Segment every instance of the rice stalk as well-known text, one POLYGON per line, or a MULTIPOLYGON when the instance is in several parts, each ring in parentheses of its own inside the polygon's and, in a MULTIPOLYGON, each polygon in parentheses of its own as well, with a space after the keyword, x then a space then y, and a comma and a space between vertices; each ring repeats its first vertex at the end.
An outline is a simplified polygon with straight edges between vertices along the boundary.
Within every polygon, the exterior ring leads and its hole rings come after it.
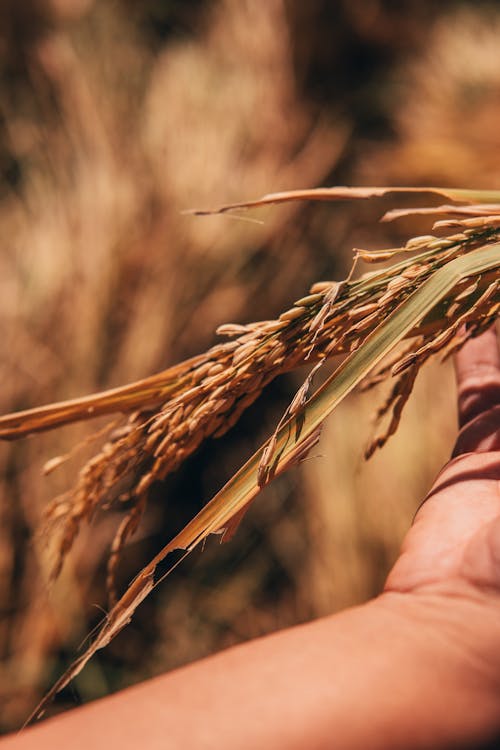
MULTIPOLYGON (((121 549, 139 521, 151 485, 171 473, 209 437, 217 437, 227 431, 274 377, 299 366, 358 348, 372 329, 421 283, 449 260, 497 236, 497 227, 485 225, 445 238, 419 238, 410 241, 405 250, 419 249, 421 253, 382 271, 368 274, 356 281, 330 282, 314 285, 310 294, 299 300, 277 320, 260 322, 243 326, 225 325, 218 332, 235 338, 164 372, 130 385, 92 396, 0 418, 0 438, 11 439, 77 420, 115 412, 132 413, 127 422, 113 433, 100 452, 83 467, 75 487, 48 506, 45 516, 52 530, 56 524, 61 533, 52 573, 56 577, 83 521, 90 518, 98 508, 130 503, 132 507, 117 533, 109 560, 108 585, 113 599, 113 580, 121 549)), ((460 301, 447 299, 448 332, 470 306, 471 300, 460 301)), ((405 399, 400 393, 389 402, 393 410, 393 419, 386 436, 376 441, 380 446, 395 431, 405 399)), ((423 323, 429 334, 435 334, 435 324, 430 320, 423 323)), ((51 469, 63 462, 57 457, 50 462, 51 469)), ((361 253, 365 260, 379 260, 366 253, 361 253)), ((418 343, 419 359, 425 359, 418 343)), ((418 330, 410 332, 418 340, 418 330)), ((482 293, 478 284, 474 294, 482 293)))
MULTIPOLYGON (((127 420, 112 433, 100 452, 83 467, 74 489, 49 504, 45 520, 61 530, 53 573, 57 575, 84 519, 90 519, 97 509, 127 503, 131 506, 115 536, 109 561, 108 584, 113 597, 115 569, 123 546, 140 522, 151 485, 173 471, 208 437, 217 437, 227 431, 274 377, 304 364, 315 365, 270 439, 170 543, 145 567, 111 609, 93 643, 53 687, 43 704, 80 672, 92 655, 107 644, 131 618, 135 609, 164 575, 171 569, 164 559, 178 548, 190 552, 211 533, 222 533, 224 539, 231 537, 249 504, 267 483, 304 457, 317 440, 323 419, 362 380, 367 387, 392 374, 398 378, 378 416, 390 415, 389 426, 367 449, 368 456, 394 433, 420 367, 431 356, 441 351, 445 356, 491 324, 500 309, 498 268, 500 264, 497 192, 438 189, 374 188, 333 188, 268 195, 254 202, 221 207, 220 212, 291 200, 364 198, 402 191, 440 193, 449 199, 473 202, 473 208, 441 206, 432 213, 460 217, 436 221, 435 229, 458 228, 456 235, 414 237, 405 247, 379 252, 357 251, 357 257, 370 263, 402 256, 389 267, 364 274, 360 279, 319 283, 276 320, 219 327, 219 333, 232 339, 194 358, 137 383, 84 398, 0 417, 0 438, 13 439, 70 422, 118 412, 129 415, 127 420), (313 374, 328 357, 347 353, 345 361, 312 397, 308 397, 313 374), (394 358, 393 349, 405 338, 410 344, 394 358), (391 354, 390 365, 382 360, 391 354), (369 375, 380 364, 378 373, 369 375)), ((53 460, 50 469, 62 463, 63 458, 53 460)))
MULTIPOLYGON (((80 672, 97 650, 105 647, 130 620, 136 608, 179 562, 179 558, 170 561, 168 557, 180 549, 185 551, 181 559, 199 545, 212 533, 224 532, 236 517, 239 521, 250 503, 262 488, 261 475, 263 460, 266 464, 266 483, 302 459, 316 442, 322 422, 335 407, 404 336, 413 330, 438 301, 443 299, 463 280, 493 271, 500 267, 500 245, 488 245, 447 263, 419 287, 370 333, 363 345, 354 350, 311 398, 303 402, 296 413, 292 413, 274 436, 273 456, 267 456, 266 445, 262 446, 222 489, 178 535, 162 549, 138 575, 107 615, 93 642, 54 685, 34 712, 38 717, 48 702, 80 672)), ((493 280, 474 307, 475 317, 472 331, 477 334, 492 322, 500 307, 498 296, 498 280, 493 280)))
MULTIPOLYGON (((498 237, 497 226, 473 229, 445 238, 429 238, 418 243, 421 253, 383 270, 370 273, 355 281, 329 282, 313 285, 310 294, 300 299, 276 320, 253 323, 245 326, 221 326, 218 333, 235 338, 183 363, 142 381, 96 395, 0 417, 0 438, 12 439, 74 421, 117 412, 131 413, 127 422, 113 432, 101 451, 82 468, 75 486, 48 506, 45 515, 51 535, 57 525, 60 533, 52 575, 57 576, 83 521, 92 517, 98 508, 132 505, 117 534, 108 563, 108 586, 113 600, 113 580, 121 549, 141 518, 137 508, 144 509, 147 495, 153 483, 173 472, 198 448, 205 438, 221 436, 235 424, 245 409, 256 400, 265 386, 278 375, 304 365, 357 349, 373 329, 422 283, 448 261, 498 237)), ((451 298, 444 301, 448 315, 454 303, 448 327, 470 306, 471 300, 464 299, 461 305, 451 298)), ((435 334, 437 323, 429 318, 422 325, 428 336, 435 334)), ((50 468, 62 464, 61 458, 50 461, 50 468)), ((475 292, 477 297, 486 283, 484 279, 475 292)), ((408 333, 418 339, 420 328, 408 333)), ((406 250, 417 246, 413 240, 406 250)))

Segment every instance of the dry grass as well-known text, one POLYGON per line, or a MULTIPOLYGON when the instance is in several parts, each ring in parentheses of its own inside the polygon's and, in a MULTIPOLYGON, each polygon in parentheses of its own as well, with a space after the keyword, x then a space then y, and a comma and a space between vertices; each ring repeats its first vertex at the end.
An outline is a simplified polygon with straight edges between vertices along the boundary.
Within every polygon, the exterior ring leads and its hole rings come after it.
MULTIPOLYGON (((1 102, 6 129, 4 142, 23 170, 20 188, 6 192, 0 208, 1 278, 0 312, 6 334, 2 373, 2 412, 137 379, 210 345, 215 327, 225 319, 249 319, 250 306, 270 295, 278 309, 289 297, 290 289, 303 287, 299 272, 306 234, 299 209, 288 212, 263 226, 216 219, 203 227, 178 212, 221 191, 239 196, 243 180, 249 191, 260 191, 276 180, 284 185, 319 181, 335 162, 347 134, 344 122, 321 123, 295 93, 283 4, 272 1, 263 9, 235 3, 216 7, 197 38, 166 46, 155 58, 115 6, 99 2, 81 19, 31 33, 23 51, 31 63, 16 98, 4 88, 1 102), (294 237, 283 277, 274 274, 284 244, 294 237), (248 117, 253 109, 267 112, 267 119, 248 117), (272 130, 275 140, 271 148, 267 138, 272 130)), ((43 570, 46 566, 44 550, 30 545, 47 499, 47 490, 39 480, 40 468, 48 456, 62 454, 89 434, 84 426, 37 443, 30 440, 14 451, 2 451, 3 547, 2 565, 3 599, 13 614, 2 631, 4 658, 0 680, 7 726, 15 725, 27 713, 39 680, 46 680, 47 661, 61 643, 80 640, 89 626, 80 618, 86 600, 99 601, 99 567, 110 528, 92 529, 92 552, 84 539, 54 596, 46 599, 43 570)), ((76 467, 68 463, 50 485, 54 493, 68 485, 76 467)))
POLYGON ((394 125, 397 138, 388 148, 377 149, 373 159, 367 159, 362 166, 363 178, 369 180, 376 180, 381 168, 388 180, 396 184, 408 181, 408 175, 413 175, 415 184, 435 183, 445 178, 448 184, 463 184, 463 177, 467 176, 468 183, 481 187, 499 186, 499 134, 495 124, 499 116, 500 54, 497 41, 500 30, 500 19, 493 5, 486 5, 483 13, 478 13, 476 8, 463 6, 439 20, 430 31, 424 52, 416 55, 394 74, 393 89, 397 102, 394 114, 394 125))

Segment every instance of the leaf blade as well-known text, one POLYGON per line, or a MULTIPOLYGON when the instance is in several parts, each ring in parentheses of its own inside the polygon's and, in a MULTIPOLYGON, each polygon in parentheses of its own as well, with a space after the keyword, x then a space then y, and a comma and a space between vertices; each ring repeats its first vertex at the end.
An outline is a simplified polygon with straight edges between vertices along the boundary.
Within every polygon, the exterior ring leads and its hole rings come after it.
POLYGON ((202 216, 221 214, 234 210, 254 208, 267 205, 299 201, 332 201, 379 198, 392 194, 425 194, 432 193, 454 201, 469 203, 500 203, 500 191, 476 190, 440 187, 354 187, 338 186, 327 188, 317 188, 270 193, 254 200, 223 205, 213 209, 195 209, 186 211, 187 214, 202 216))

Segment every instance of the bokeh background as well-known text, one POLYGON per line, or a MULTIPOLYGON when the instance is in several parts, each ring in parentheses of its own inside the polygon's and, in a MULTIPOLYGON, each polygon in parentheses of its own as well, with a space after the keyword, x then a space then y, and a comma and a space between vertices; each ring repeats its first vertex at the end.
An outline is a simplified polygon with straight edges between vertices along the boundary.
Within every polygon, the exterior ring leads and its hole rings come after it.
MULTIPOLYGON (((0 409, 5 412, 81 395, 144 377, 211 346, 217 325, 275 317, 318 280, 345 277, 353 247, 382 248, 429 231, 428 224, 407 219, 395 226, 376 224, 388 201, 366 204, 288 205, 264 212, 262 225, 223 217, 200 219, 181 213, 185 209, 253 198, 265 192, 333 184, 500 186, 500 3, 414 0, 158 0, 2 0, 0 14, 0 409)), ((366 600, 379 591, 417 507, 451 448, 456 427, 453 374, 449 365, 433 363, 422 371, 396 437, 366 465, 361 456, 373 430, 373 412, 384 391, 350 397, 331 417, 311 458, 264 490, 229 545, 212 540, 174 572, 139 609, 133 621, 58 699, 53 711, 90 700, 238 642, 366 600)), ((36 535, 44 505, 73 482, 87 451, 81 450, 53 476, 41 478, 44 461, 69 450, 97 428, 87 423, 0 447, 0 730, 17 728, 43 693, 76 654, 81 641, 102 615, 106 556, 120 513, 111 510, 84 529, 59 581, 49 588, 44 539, 36 535)), ((273 429, 305 374, 301 371, 277 379, 228 435, 205 444, 176 475, 156 487, 144 523, 126 549, 120 570, 122 587, 231 475, 273 429)))

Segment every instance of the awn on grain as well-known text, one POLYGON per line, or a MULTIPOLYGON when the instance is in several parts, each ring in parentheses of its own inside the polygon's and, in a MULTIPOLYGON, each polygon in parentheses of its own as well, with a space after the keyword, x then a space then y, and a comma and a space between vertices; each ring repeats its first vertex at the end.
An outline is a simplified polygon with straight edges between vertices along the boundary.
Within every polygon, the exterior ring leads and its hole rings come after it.
MULTIPOLYGON (((137 529, 152 483, 170 473, 208 437, 225 433, 275 376, 306 363, 315 365, 270 439, 263 445, 184 529, 137 575, 111 608, 92 643, 51 689, 33 714, 37 716, 56 693, 78 674, 96 651, 104 647, 129 622, 137 606, 179 561, 179 549, 185 556, 213 532, 230 538, 252 500, 268 482, 301 459, 318 439, 322 421, 358 383, 367 388, 392 375, 396 382, 377 416, 392 413, 388 427, 367 449, 368 456, 395 431, 419 369, 429 356, 439 351, 447 356, 490 325, 499 311, 500 223, 500 194, 495 192, 442 189, 372 188, 324 188, 271 194, 255 201, 221 207, 217 213, 292 200, 334 200, 376 197, 392 192, 433 192, 469 205, 447 205, 426 209, 406 209, 389 212, 382 218, 389 221, 402 215, 429 213, 448 218, 436 221, 435 229, 456 228, 458 233, 442 237, 428 236, 411 239, 405 247, 379 252, 357 251, 357 257, 367 262, 391 259, 401 253, 403 257, 387 268, 340 282, 321 282, 276 320, 243 325, 223 325, 218 332, 233 339, 156 375, 121 388, 0 418, 0 438, 13 439, 70 422, 118 412, 129 414, 127 423, 111 432, 102 450, 81 470, 75 488, 49 505, 46 521, 63 524, 54 571, 57 575, 83 520, 99 508, 130 500, 133 506, 117 531, 110 555, 108 580, 111 591, 118 557, 127 537, 137 529), (340 366, 312 396, 308 395, 314 373, 326 358, 339 353, 348 354, 340 366), (393 352, 402 339, 410 340, 404 351, 393 352)), ((63 457, 48 462, 46 470, 58 467, 63 457)))

